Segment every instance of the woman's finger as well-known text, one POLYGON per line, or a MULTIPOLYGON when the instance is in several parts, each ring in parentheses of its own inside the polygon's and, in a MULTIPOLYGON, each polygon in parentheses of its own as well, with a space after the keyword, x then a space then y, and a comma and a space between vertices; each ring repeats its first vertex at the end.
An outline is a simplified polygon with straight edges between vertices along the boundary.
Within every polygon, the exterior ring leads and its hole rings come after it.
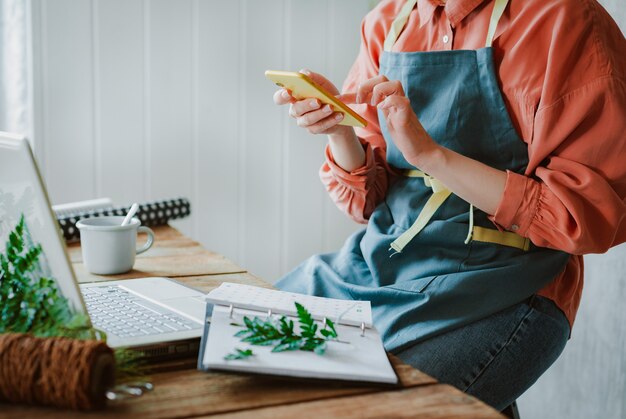
POLYGON ((307 130, 312 134, 321 134, 334 127, 338 124, 343 120, 344 116, 341 112, 336 112, 332 114, 314 124, 307 127, 307 130))
POLYGON ((318 110, 309 112, 301 116, 297 117, 296 122, 298 126, 305 128, 309 128, 314 125, 326 118, 332 113, 332 109, 329 105, 325 105, 325 106, 318 110))
POLYGON ((274 93, 273 98, 275 104, 279 105, 283 105, 285 104, 294 102, 295 100, 287 89, 279 89, 274 93))
POLYGON ((336 96, 336 98, 346 104, 357 104, 356 98, 357 94, 355 93, 346 93, 336 96))
POLYGON ((414 113, 409 100, 406 96, 397 95, 393 95, 387 97, 376 106, 382 113, 388 124, 392 124, 395 126, 403 126, 409 121, 414 113))
POLYGON ((370 98, 374 88, 377 85, 388 81, 387 77, 383 75, 379 75, 365 81, 358 86, 356 94, 356 103, 369 103, 371 102, 370 98))
POLYGON ((410 103, 410 101, 406 96, 402 95, 392 95, 385 98, 377 104, 378 109, 383 110, 387 110, 393 108, 397 111, 412 110, 410 103))
POLYGON ((397 80, 393 80, 376 84, 373 88, 371 100, 371 105, 376 106, 388 97, 396 95, 398 96, 405 97, 405 94, 401 82, 397 80))
POLYGON ((306 75, 310 78, 316 83, 321 86, 332 94, 335 95, 339 94, 339 92, 335 85, 327 79, 322 75, 307 69, 303 69, 299 72, 306 75))
POLYGON ((291 104, 289 113, 291 117, 297 118, 309 112, 319 109, 322 106, 319 100, 314 98, 302 99, 304 100, 295 101, 291 104))

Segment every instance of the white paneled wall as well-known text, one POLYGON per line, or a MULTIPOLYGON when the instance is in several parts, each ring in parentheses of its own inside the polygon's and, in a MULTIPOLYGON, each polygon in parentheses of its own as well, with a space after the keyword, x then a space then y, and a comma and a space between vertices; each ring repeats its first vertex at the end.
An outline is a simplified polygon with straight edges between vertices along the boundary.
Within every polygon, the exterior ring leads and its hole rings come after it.
POLYGON ((294 1, 290 0, 237 1, 199 0, 32 0, 35 19, 35 89, 43 105, 36 124, 36 149, 54 204, 109 195, 118 204, 184 195, 192 201, 193 217, 176 225, 213 250, 226 255, 253 272, 272 281, 313 253, 337 248, 356 226, 337 210, 326 195, 316 173, 323 160, 324 139, 302 132, 271 99, 274 88, 263 76, 264 70, 310 68, 326 74, 340 85, 358 51, 360 21, 371 5, 365 0, 294 1))

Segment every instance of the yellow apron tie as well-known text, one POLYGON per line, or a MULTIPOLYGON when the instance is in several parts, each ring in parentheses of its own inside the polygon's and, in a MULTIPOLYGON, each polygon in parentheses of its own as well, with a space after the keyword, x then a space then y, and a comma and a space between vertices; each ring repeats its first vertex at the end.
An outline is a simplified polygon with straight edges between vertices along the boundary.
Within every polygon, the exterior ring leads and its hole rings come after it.
POLYGON ((392 23, 389 31, 384 42, 384 51, 391 51, 394 44, 406 24, 406 23, 411 12, 417 3, 417 0, 407 0, 407 1, 402 8, 392 23))
MULTIPOLYGON (((416 177, 423 178, 425 185, 433 190, 433 194, 429 198, 412 226, 391 243, 389 251, 394 250, 390 257, 402 252, 405 246, 416 236, 420 233, 451 193, 442 182, 419 170, 411 169, 413 170, 402 170, 401 174, 407 177, 416 177)), ((491 229, 474 225, 474 206, 470 204, 468 233, 464 243, 467 244, 471 241, 494 243, 517 248, 526 251, 530 249, 530 240, 511 232, 502 232, 495 229, 491 229)))
POLYGON ((419 177, 423 178, 425 185, 433 190, 433 194, 429 198, 412 226, 390 244, 390 250, 395 251, 390 256, 400 253, 409 242, 423 230, 432 217, 445 201, 452 193, 448 190, 443 183, 423 172, 419 170, 406 170, 401 173, 408 177, 419 177))
POLYGON ((517 248, 527 252, 530 248, 530 240, 512 232, 504 232, 494 229, 486 228, 478 226, 474 226, 472 230, 472 236, 471 240, 481 242, 485 242, 498 244, 517 248))
POLYGON ((486 39, 485 47, 491 47, 494 38, 497 25, 508 3, 508 0, 494 0, 494 6, 490 20, 490 22, 486 39))
MULTIPOLYGON (((405 26, 410 14, 415 7, 418 0, 407 0, 392 23, 384 42, 384 51, 391 51, 394 44, 405 26)), ((509 0, 494 0, 494 5, 486 38, 485 46, 488 47, 492 46, 493 41, 499 20, 503 14, 509 0)))
POLYGON ((469 226, 468 233, 468 234, 464 242, 466 244, 467 244, 471 241, 473 236, 474 218, 474 213, 473 208, 474 208, 472 204, 470 204, 469 226))

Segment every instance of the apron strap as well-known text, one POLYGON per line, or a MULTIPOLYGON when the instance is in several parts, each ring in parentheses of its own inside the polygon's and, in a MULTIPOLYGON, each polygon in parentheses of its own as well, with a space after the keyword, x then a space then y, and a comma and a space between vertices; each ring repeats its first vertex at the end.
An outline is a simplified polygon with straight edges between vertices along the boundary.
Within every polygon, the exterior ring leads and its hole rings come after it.
POLYGON ((494 243, 517 248, 527 252, 530 248, 530 240, 512 232, 502 232, 498 230, 486 228, 478 226, 474 226, 472 230, 472 241, 494 243))
POLYGON ((486 40, 485 47, 491 47, 492 45, 498 23, 508 3, 508 0, 494 0, 494 6, 490 20, 489 28, 487 34, 486 40))
POLYGON ((413 169, 411 170, 404 170, 400 172, 405 176, 423 178, 424 184, 432 189, 433 193, 427 201, 412 226, 391 243, 389 251, 395 251, 389 257, 402 252, 404 248, 413 238, 419 234, 428 223, 433 216, 451 194, 445 185, 436 179, 420 170, 413 169))
MULTIPOLYGON (((417 4, 417 0, 407 0, 392 23, 384 41, 384 51, 391 51, 400 34, 404 28, 408 20, 410 14, 417 4)), ((498 23, 508 3, 508 0, 494 0, 494 6, 490 20, 485 46, 490 47, 493 41, 498 23)))
POLYGON ((415 177, 424 179, 424 183, 427 187, 431 187, 434 193, 447 189, 443 183, 431 176, 420 170, 414 169, 407 169, 401 171, 402 175, 406 177, 415 177))
POLYGON ((407 22, 409 16, 413 9, 417 5, 417 0, 407 0, 407 1, 402 8, 392 23, 392 24, 384 42, 384 51, 391 51, 392 48, 407 22))
POLYGON ((445 189, 433 193, 429 198, 412 226, 391 243, 389 251, 394 250, 390 257, 402 252, 404 248, 413 238, 419 234, 428 223, 432 217, 441 206, 447 198, 451 195, 451 191, 445 189))
MULTIPOLYGON (((389 251, 395 251, 389 257, 402 252, 405 246, 416 236, 420 233, 448 197, 452 194, 443 183, 420 170, 414 169, 400 170, 401 174, 407 177, 423 178, 425 185, 433 189, 433 193, 429 198, 412 226, 391 243, 389 251)), ((474 225, 474 207, 470 203, 470 213, 468 235, 464 243, 467 244, 471 241, 485 242, 498 244, 517 248, 527 252, 530 247, 530 240, 511 232, 502 232, 498 230, 477 226, 474 225)))
POLYGON ((474 230, 474 208, 473 204, 470 204, 469 225, 468 233, 466 238, 464 242, 464 244, 468 244, 473 238, 474 230))

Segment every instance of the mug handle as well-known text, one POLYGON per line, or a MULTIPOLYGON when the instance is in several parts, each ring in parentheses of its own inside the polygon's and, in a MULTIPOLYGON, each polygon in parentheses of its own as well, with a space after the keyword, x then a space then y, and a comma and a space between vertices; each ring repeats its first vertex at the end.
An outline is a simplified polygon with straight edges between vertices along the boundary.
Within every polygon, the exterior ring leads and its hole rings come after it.
POLYGON ((142 232, 147 234, 148 238, 145 244, 140 248, 136 249, 136 253, 137 255, 143 253, 152 247, 152 246, 154 242, 154 233, 150 228, 143 226, 139 226, 138 229, 138 233, 142 232))

